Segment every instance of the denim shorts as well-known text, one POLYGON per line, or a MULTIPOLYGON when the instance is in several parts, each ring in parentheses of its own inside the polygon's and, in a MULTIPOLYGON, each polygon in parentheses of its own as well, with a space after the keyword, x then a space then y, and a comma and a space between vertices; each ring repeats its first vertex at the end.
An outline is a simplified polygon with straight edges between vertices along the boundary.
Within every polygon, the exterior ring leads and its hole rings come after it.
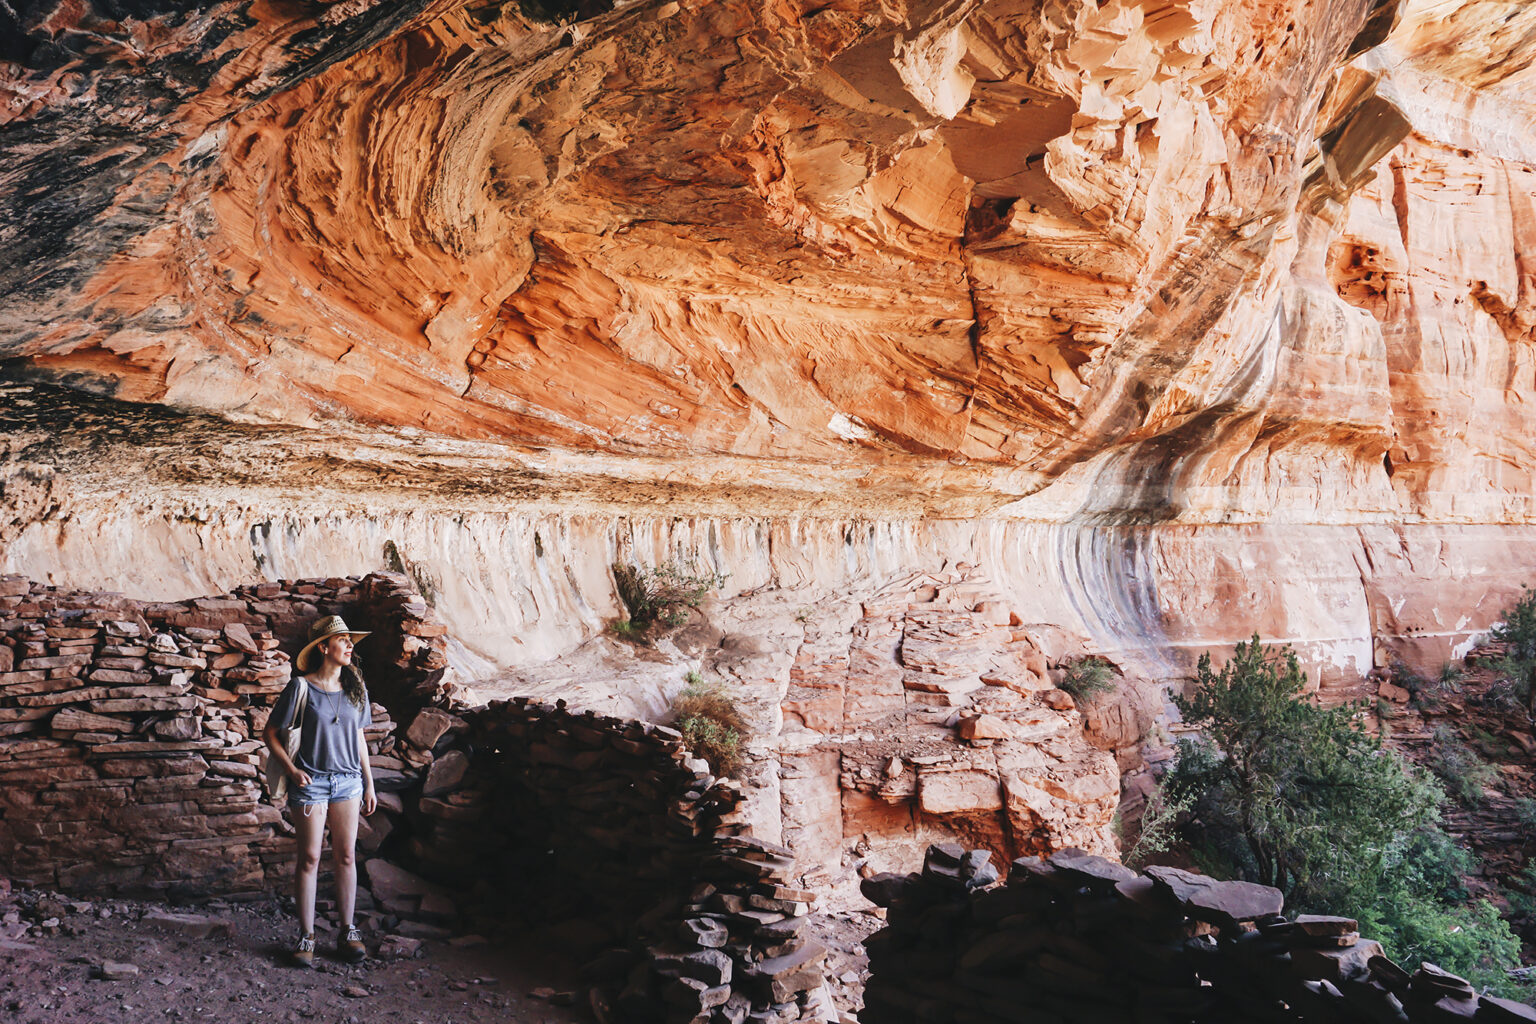
POLYGON ((311 783, 305 786, 290 785, 289 807, 304 807, 342 802, 360 799, 363 793, 363 781, 360 773, 322 773, 311 773, 311 783))

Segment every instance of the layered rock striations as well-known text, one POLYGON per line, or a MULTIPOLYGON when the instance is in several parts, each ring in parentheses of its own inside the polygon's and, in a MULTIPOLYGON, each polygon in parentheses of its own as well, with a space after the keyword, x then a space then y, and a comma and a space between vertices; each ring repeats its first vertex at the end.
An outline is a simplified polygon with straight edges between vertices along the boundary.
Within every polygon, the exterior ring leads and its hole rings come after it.
POLYGON ((903 572, 978 561, 1011 600, 1167 674, 1192 650, 1259 632, 1298 641, 1335 675, 1368 668, 1379 639, 1420 643, 1428 661, 1488 623, 1531 563, 1532 220, 1536 157, 1530 90, 1534 13, 1520 3, 1356 0, 1324 5, 1277 0, 984 0, 899 4, 648 3, 475 7, 450 2, 158 5, 23 3, 6 8, 0 68, 0 349, 9 388, 0 566, 162 598, 225 589, 254 575, 354 572, 396 558, 443 582, 444 617, 474 628, 514 608, 520 644, 459 630, 491 662, 522 665, 573 648, 614 606, 604 567, 638 531, 642 549, 706 551, 719 567, 781 587, 815 581, 870 594, 903 572), (552 533, 597 549, 539 562, 552 533), (142 543, 180 557, 135 580, 142 543), (891 547, 857 551, 865 523, 891 547), (41 382, 111 398, 96 406, 41 382))

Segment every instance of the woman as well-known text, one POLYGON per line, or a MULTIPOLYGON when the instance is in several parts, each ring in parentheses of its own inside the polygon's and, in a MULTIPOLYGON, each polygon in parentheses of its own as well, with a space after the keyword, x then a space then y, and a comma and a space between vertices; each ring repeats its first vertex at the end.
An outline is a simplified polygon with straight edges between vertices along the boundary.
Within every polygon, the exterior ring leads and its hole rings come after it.
POLYGON ((297 965, 312 968, 315 954, 314 927, 317 877, 325 829, 329 825, 340 922, 343 931, 336 950, 339 959, 356 964, 366 958, 366 950, 354 921, 356 886, 355 846, 360 812, 372 815, 377 803, 364 731, 371 723, 370 702, 361 676, 352 663, 354 640, 369 634, 350 630, 338 615, 318 620, 310 629, 310 641, 294 660, 298 672, 279 697, 262 735, 272 757, 278 758, 289 781, 289 804, 297 834, 296 893, 301 933, 292 954, 297 965), (290 757, 283 736, 291 728, 302 729, 296 756, 290 757), (301 722, 293 722, 302 689, 306 690, 301 722))

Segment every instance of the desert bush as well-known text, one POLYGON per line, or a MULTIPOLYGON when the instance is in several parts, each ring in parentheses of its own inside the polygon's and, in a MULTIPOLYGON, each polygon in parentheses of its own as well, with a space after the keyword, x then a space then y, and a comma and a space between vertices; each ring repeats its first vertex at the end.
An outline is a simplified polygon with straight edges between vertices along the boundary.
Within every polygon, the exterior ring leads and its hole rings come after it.
POLYGON ((1536 800, 1528 798, 1520 798, 1515 801, 1514 809, 1515 824, 1521 836, 1527 841, 1536 839, 1536 800))
POLYGON ((1463 742, 1453 729, 1443 724, 1437 726, 1432 736, 1427 764, 1444 785, 1448 793, 1465 807, 1479 807, 1484 799, 1484 787, 1496 777, 1496 771, 1463 742))
POLYGON ((1489 711, 1501 715, 1517 713, 1525 709, 1527 705, 1527 687, 1517 683, 1506 675, 1501 674, 1502 678, 1496 679, 1474 702, 1489 711))
POLYGON ((1512 607, 1506 610, 1503 621, 1491 630, 1491 639, 1506 644, 1510 655, 1526 662, 1536 662, 1536 592, 1527 587, 1522 587, 1522 595, 1512 607))
POLYGON ((1504 893, 1509 903, 1511 915, 1529 921, 1536 920, 1536 861, 1528 861, 1520 873, 1513 878, 1506 881, 1504 893))
POLYGON ((1171 798, 1163 786, 1156 786, 1148 796, 1134 841, 1122 856, 1122 862, 1129 867, 1139 870, 1150 862, 1151 858, 1172 848, 1177 843, 1180 819, 1193 807, 1193 795, 1185 794, 1178 798, 1171 798))
POLYGON ((1390 954, 1412 963, 1423 957, 1481 983, 1512 991, 1504 971, 1516 962, 1518 940, 1488 904, 1466 905, 1462 880, 1472 861, 1439 827, 1440 787, 1364 731, 1352 708, 1324 709, 1302 698, 1305 679, 1291 649, 1266 650, 1255 634, 1219 672, 1202 656, 1193 693, 1174 700, 1187 723, 1203 731, 1202 738, 1180 740, 1175 765, 1164 781, 1172 797, 1193 800, 1186 836, 1198 861, 1212 872, 1281 888, 1292 911, 1345 914, 1359 919, 1362 932, 1383 942, 1390 954))
POLYGON ((650 567, 627 563, 615 563, 611 566, 618 594, 628 613, 629 632, 641 632, 658 622, 666 626, 680 625, 684 618, 683 607, 697 607, 703 597, 723 584, 727 574, 700 570, 695 560, 671 560, 650 567))
POLYGON ((1115 688, 1113 666, 1103 658, 1090 656, 1074 660, 1066 665, 1059 688, 1071 695, 1079 705, 1091 703, 1100 696, 1113 692, 1115 688))
POLYGON ((1525 707, 1527 711, 1536 714, 1536 592, 1527 587, 1522 587, 1522 596, 1504 614, 1504 620, 1490 631, 1491 639, 1507 645, 1507 654, 1492 666, 1495 672, 1510 684, 1513 698, 1525 707))
POLYGON ((676 728, 682 733, 688 749, 709 762, 712 771, 718 776, 733 776, 743 764, 744 746, 750 736, 749 727, 738 703, 721 682, 705 680, 694 671, 687 675, 689 684, 672 702, 676 728))
POLYGON ((1414 966, 1425 960, 1465 977, 1477 987, 1512 999, 1528 998, 1529 987, 1509 979, 1508 971, 1519 963, 1520 940, 1488 900, 1478 900, 1468 905, 1455 906, 1441 902, 1406 899, 1387 904, 1387 914, 1379 918, 1362 917, 1359 922, 1362 933, 1382 938, 1395 960, 1414 966))
POLYGON ((1306 901, 1334 898, 1372 884, 1392 843, 1438 818, 1439 789, 1365 732, 1350 708, 1325 709, 1301 698, 1306 680, 1290 647, 1268 652, 1255 634, 1250 642, 1238 645, 1231 660, 1218 673, 1203 655, 1192 694, 1174 699, 1186 723, 1202 731, 1200 739, 1181 739, 1167 783, 1174 798, 1192 795, 1209 857, 1228 860, 1235 872, 1306 901))

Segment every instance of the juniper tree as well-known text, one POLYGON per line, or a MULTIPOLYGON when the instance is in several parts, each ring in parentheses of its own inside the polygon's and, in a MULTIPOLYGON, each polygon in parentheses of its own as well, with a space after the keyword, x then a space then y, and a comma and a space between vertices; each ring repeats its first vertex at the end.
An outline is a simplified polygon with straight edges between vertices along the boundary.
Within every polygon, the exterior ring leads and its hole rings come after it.
POLYGON ((1266 649, 1256 634, 1218 671, 1207 654, 1200 659, 1193 691, 1174 701, 1186 723, 1201 731, 1199 738, 1180 740, 1174 767, 1164 781, 1169 797, 1193 807, 1184 832, 1196 854, 1212 872, 1279 887, 1293 911, 1349 914, 1360 919, 1362 930, 1383 941, 1396 956, 1440 956, 1441 965, 1487 983, 1498 983, 1520 946, 1507 926, 1485 902, 1473 907, 1456 904, 1467 895, 1459 886, 1472 861, 1439 829, 1439 807, 1445 797, 1437 784, 1365 731, 1353 707, 1323 708, 1304 697, 1306 679, 1291 648, 1266 649))

